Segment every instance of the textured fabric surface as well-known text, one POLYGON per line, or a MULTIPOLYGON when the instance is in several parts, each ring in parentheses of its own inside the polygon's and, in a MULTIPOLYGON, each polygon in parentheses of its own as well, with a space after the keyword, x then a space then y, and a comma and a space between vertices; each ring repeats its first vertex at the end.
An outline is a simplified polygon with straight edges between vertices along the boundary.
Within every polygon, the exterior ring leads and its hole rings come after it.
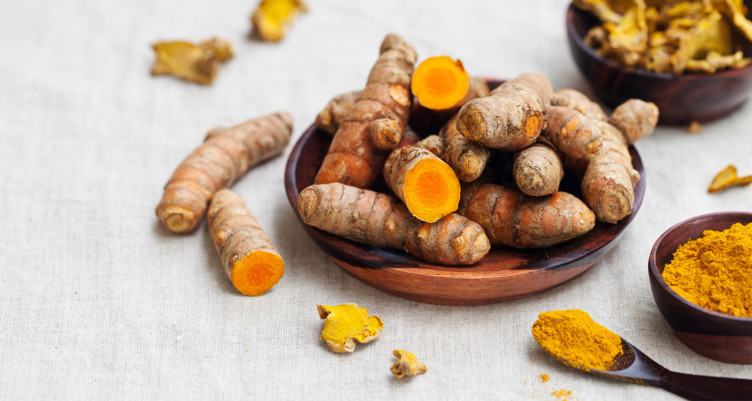
POLYGON ((279 45, 247 40, 253 1, 134 1, 33 0, 3 3, 0 14, 0 211, 0 399, 26 400, 49 399, 335 399, 364 400, 394 398, 437 400, 476 399, 558 399, 550 392, 566 388, 576 400, 677 399, 660 390, 591 377, 558 364, 535 345, 529 330, 540 311, 579 307, 669 368, 690 373, 752 378, 752 367, 718 363, 695 354, 676 339, 654 305, 648 282, 647 259, 654 240, 667 228, 684 219, 708 212, 750 209, 752 187, 708 195, 705 190, 714 174, 732 161, 742 173, 751 174, 752 104, 692 135, 679 128, 663 128, 637 145, 645 164, 647 187, 644 205, 617 247, 588 273, 562 286, 524 300, 477 307, 449 307, 416 303, 379 292, 341 271, 306 235, 286 200, 282 177, 287 154, 255 168, 234 186, 274 241, 286 262, 286 274, 266 296, 251 298, 239 295, 222 271, 204 222, 193 235, 174 236, 160 226, 153 212, 171 172, 212 127, 230 125, 279 109, 294 115, 294 142, 332 95, 362 87, 385 32, 398 32, 414 44, 421 59, 438 53, 460 58, 472 74, 507 78, 532 69, 548 75, 556 88, 566 86, 592 93, 570 58, 564 32, 565 0, 433 2, 397 0, 365 2, 315 0, 279 45), (162 39, 198 40, 214 35, 226 37, 234 43, 237 57, 223 66, 213 87, 206 87, 148 74, 154 59, 150 43, 162 39), (335 355, 319 338, 322 326, 315 305, 357 302, 382 318, 386 325, 381 338, 349 355, 335 355), (413 352, 430 368, 427 374, 407 382, 395 382, 388 370, 395 347, 413 352), (539 380, 542 372, 552 377, 546 384, 539 380))

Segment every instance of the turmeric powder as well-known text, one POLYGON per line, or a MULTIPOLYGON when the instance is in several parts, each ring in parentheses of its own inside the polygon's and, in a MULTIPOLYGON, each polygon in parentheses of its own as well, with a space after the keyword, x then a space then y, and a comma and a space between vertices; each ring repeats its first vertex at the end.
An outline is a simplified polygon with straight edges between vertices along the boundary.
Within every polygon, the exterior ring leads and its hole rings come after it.
POLYGON ((706 309, 739 317, 752 317, 752 223, 745 225, 738 223, 723 231, 705 230, 701 238, 690 241, 679 247, 673 255, 673 260, 665 266, 662 275, 667 284, 683 298, 706 309))
POLYGON ((540 314, 538 320, 533 324, 532 333, 536 341, 546 352, 568 364, 580 366, 591 369, 607 370, 613 365, 615 358, 622 354, 621 338, 616 334, 598 324, 584 311, 578 309, 568 310, 551 311, 540 314))

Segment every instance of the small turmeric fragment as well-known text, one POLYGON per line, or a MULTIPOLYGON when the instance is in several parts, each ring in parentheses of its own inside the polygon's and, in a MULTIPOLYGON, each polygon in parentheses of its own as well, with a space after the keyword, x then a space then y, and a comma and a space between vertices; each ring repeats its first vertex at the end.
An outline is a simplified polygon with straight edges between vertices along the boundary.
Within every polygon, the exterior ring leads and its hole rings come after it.
POLYGON ((324 326, 321 337, 327 344, 334 353, 351 353, 355 350, 357 343, 367 343, 377 339, 379 337, 384 325, 378 316, 369 316, 368 310, 353 303, 348 303, 334 306, 324 305, 317 305, 318 312, 321 319, 325 319, 324 326))
POLYGON ((541 382, 545 383, 549 381, 550 379, 548 374, 540 374, 540 376, 541 382))
POLYGON ((729 165, 715 176, 708 189, 709 194, 710 193, 716 192, 732 186, 746 186, 752 183, 752 175, 743 177, 738 177, 736 167, 733 165, 729 165))
POLYGON ((460 60, 453 60, 447 56, 433 56, 420 63, 414 73, 411 85, 412 92, 417 97, 420 104, 429 109, 436 110, 449 109, 463 99, 469 89, 469 77, 460 60))
POLYGON ((414 354, 403 350, 393 350, 394 356, 398 358, 391 367, 390 369, 395 378, 399 380, 409 376, 414 376, 426 373, 428 368, 416 358, 414 354))
POLYGON ((689 133, 693 133, 692 134, 701 132, 702 128, 703 128, 701 124, 697 121, 693 121, 686 127, 686 131, 689 133))
POLYGON ((302 0, 262 0, 250 18, 253 28, 252 33, 263 41, 277 42, 283 39, 288 29, 292 22, 299 13, 307 11, 307 6, 302 0))
POLYGON ((152 46, 157 57, 151 73, 153 75, 171 75, 188 81, 210 86, 217 74, 219 64, 233 57, 232 47, 226 39, 213 38, 203 41, 198 45, 183 41, 159 42, 152 46))

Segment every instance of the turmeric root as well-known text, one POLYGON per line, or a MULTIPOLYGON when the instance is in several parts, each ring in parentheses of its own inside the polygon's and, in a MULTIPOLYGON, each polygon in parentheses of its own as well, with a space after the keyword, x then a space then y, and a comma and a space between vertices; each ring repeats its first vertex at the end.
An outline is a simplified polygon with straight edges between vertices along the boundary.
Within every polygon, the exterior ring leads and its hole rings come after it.
POLYGON ((453 60, 447 56, 435 56, 427 59, 420 63, 416 69, 411 84, 412 92, 417 97, 420 104, 429 109, 436 110, 442 110, 450 108, 463 99, 469 89, 469 77, 460 60, 453 60))
POLYGON ((439 134, 443 140, 444 150, 442 157, 453 169, 459 179, 465 182, 470 182, 476 180, 483 172, 490 156, 491 152, 487 147, 468 139, 459 132, 457 128, 457 123, 458 115, 455 115, 442 129, 439 134))
POLYGON ((284 263, 267 234, 263 230, 253 215, 239 196, 229 189, 222 189, 215 194, 209 207, 207 216, 210 233, 212 237, 223 268, 237 290, 245 295, 253 296, 262 295, 278 283, 284 272, 284 263))
POLYGON ((389 187, 405 204, 413 216, 423 221, 432 223, 456 210, 460 199, 460 183, 449 165, 428 150, 415 146, 407 146, 396 150, 391 153, 384 166, 384 178, 389 187))
POLYGON ((317 116, 315 122, 316 127, 332 135, 336 133, 340 125, 360 95, 361 91, 357 90, 338 95, 331 99, 324 108, 317 116))
POLYGON ((559 185, 564 175, 564 171, 560 158, 554 149, 544 141, 540 141, 514 154, 513 175, 514 179, 520 191, 527 195, 534 196, 543 196, 552 194, 558 191, 559 185))
POLYGON ((156 55, 156 61, 150 74, 155 75, 164 75, 168 74, 181 79, 209 86, 217 75, 219 64, 233 57, 232 47, 226 39, 213 38, 203 41, 198 45, 183 41, 161 42, 152 45, 156 55))
POLYGON ((574 109, 593 120, 606 121, 608 117, 599 104, 594 102, 581 92, 571 89, 567 89, 565 88, 554 92, 551 101, 551 105, 567 107, 574 109))
POLYGON ((467 265, 475 263, 488 253, 490 246, 488 239, 480 225, 454 212, 434 223, 425 223, 411 216, 407 208, 397 199, 391 196, 338 183, 326 184, 309 186, 300 193, 298 199, 299 213, 303 221, 309 225, 350 240, 379 247, 389 247, 405 250, 409 253, 428 262, 449 265, 467 265))
POLYGON ((547 197, 533 197, 527 196, 514 189, 493 184, 476 182, 463 185, 459 213, 480 224, 484 229, 490 240, 492 245, 504 245, 516 248, 539 248, 551 246, 572 239, 588 232, 594 227, 595 217, 592 211, 576 197, 564 192, 557 192, 547 197))
POLYGON ((380 145, 393 143, 392 149, 399 144, 408 118, 411 102, 409 86, 414 64, 417 56, 412 46, 398 35, 388 34, 381 45, 381 55, 372 69, 366 86, 340 126, 332 141, 327 155, 315 179, 316 184, 338 182, 363 188, 371 186, 381 172, 388 153, 380 149, 373 139, 380 145))
POLYGON ((214 193, 223 188, 228 187, 251 167, 263 161, 280 154, 289 141, 292 128, 292 117, 286 113, 276 113, 251 120, 230 128, 215 128, 207 134, 204 144, 197 148, 181 163, 165 186, 163 197, 156 209, 157 216, 168 229, 177 233, 191 232, 199 224, 214 193))
POLYGON ((393 350, 393 355, 399 359, 391 366, 390 370, 396 379, 400 380, 406 377, 427 373, 427 367, 416 358, 414 354, 403 350, 393 350))
POLYGON ((317 305, 318 312, 321 319, 325 319, 324 326, 321 337, 327 344, 333 352, 340 353, 352 353, 355 349, 356 345, 356 341, 360 343, 367 343, 377 339, 384 325, 378 316, 369 316, 368 310, 353 303, 348 303, 334 306, 324 305, 317 305))
POLYGON ((444 153, 445 149, 444 143, 442 139, 439 135, 431 135, 417 142, 415 146, 428 150, 436 156, 442 158, 444 153))
POLYGON ((486 97, 470 101, 460 110, 457 125, 459 132, 467 138, 489 147, 507 151, 516 151, 524 148, 534 143, 540 133, 542 126, 542 113, 546 105, 550 103, 552 92, 551 84, 545 76, 535 73, 526 73, 499 86, 486 97))
POLYGON ((637 99, 630 99, 615 108, 608 121, 622 133, 628 144, 631 144, 651 134, 654 130, 657 124, 659 115, 659 109, 653 102, 647 102, 637 99))
POLYGON ((257 8, 251 16, 251 21, 253 29, 252 33, 262 40, 267 41, 277 42, 283 39, 286 33, 288 28, 299 13, 307 11, 307 6, 302 0, 262 0, 257 8))
POLYGON ((601 132, 595 121, 590 119, 574 109, 560 106, 551 106, 544 111, 545 127, 542 135, 550 141, 558 152, 566 169, 580 175, 584 174, 591 157, 601 149, 602 145, 601 132))

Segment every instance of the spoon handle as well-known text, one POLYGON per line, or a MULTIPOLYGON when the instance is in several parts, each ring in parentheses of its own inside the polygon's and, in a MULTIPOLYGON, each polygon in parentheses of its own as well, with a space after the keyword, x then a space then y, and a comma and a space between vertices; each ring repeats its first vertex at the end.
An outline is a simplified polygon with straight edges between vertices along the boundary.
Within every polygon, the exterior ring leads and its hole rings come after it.
POLYGON ((663 375, 660 385, 664 389, 675 394, 691 400, 752 400, 752 380, 705 376, 694 375, 675 372, 666 370, 663 375))

